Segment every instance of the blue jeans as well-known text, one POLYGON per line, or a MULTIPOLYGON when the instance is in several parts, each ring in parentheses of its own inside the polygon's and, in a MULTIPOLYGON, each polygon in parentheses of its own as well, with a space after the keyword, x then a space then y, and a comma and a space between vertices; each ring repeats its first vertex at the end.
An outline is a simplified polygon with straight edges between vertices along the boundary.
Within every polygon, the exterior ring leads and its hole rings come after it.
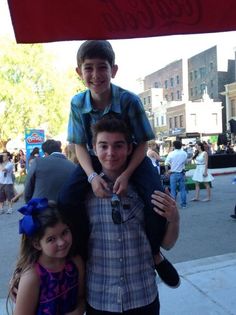
POLYGON ((176 199, 177 191, 177 186, 178 184, 179 193, 180 191, 181 206, 186 206, 186 195, 185 178, 185 174, 183 173, 179 173, 175 172, 177 173, 172 173, 170 176, 170 186, 171 194, 174 199, 176 199))

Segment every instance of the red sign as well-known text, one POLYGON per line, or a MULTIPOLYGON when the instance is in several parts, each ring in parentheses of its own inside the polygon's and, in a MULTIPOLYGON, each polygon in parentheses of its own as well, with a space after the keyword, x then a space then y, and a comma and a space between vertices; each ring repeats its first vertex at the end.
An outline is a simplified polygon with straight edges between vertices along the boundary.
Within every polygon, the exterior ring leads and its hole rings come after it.
POLYGON ((8 0, 13 25, 17 42, 20 43, 34 43, 67 40, 108 39, 118 39, 181 34, 200 33, 219 32, 236 30, 236 20, 235 16, 236 8, 236 0, 221 1, 209 0, 90 0, 86 1, 82 0, 71 0, 67 1, 63 0, 8 0))

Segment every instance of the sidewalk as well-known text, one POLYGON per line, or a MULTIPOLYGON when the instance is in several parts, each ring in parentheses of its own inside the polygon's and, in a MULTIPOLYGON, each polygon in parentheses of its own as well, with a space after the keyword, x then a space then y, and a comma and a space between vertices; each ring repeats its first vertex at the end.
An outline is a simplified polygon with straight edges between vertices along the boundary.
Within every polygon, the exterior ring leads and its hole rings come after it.
MULTIPOLYGON (((236 289, 236 253, 223 255, 212 257, 175 264, 176 267, 181 277, 181 284, 179 288, 175 289, 169 288, 157 279, 161 305, 161 315, 236 315, 236 301, 235 297, 236 289)), ((0 315, 7 315, 5 304, 7 299, 0 299, 0 315)))
POLYGON ((171 289, 167 287, 162 283, 159 284, 159 289, 161 305, 161 315, 236 315, 236 300, 235 296, 236 292, 236 253, 235 253, 212 257, 176 264, 175 265, 181 276, 181 286, 176 289, 171 289))

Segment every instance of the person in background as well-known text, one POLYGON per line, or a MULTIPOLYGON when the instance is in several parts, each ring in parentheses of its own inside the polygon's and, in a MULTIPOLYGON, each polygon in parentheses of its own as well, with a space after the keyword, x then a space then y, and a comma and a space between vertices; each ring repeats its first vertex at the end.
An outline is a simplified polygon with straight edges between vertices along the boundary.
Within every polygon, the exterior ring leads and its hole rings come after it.
POLYGON ((194 160, 196 164, 196 168, 194 171, 192 179, 195 181, 195 194, 194 198, 190 201, 199 201, 200 187, 200 183, 204 183, 207 193, 207 197, 201 201, 210 201, 211 199, 211 191, 210 182, 214 179, 212 175, 209 173, 208 168, 208 155, 206 151, 202 142, 197 142, 196 147, 196 151, 192 159, 194 160))
POLYGON ((30 154, 28 162, 29 168, 31 165, 32 161, 36 158, 40 157, 40 155, 39 148, 37 147, 35 147, 30 154))
POLYGON ((14 310, 14 315, 26 315, 45 314, 56 315, 60 314, 75 315, 83 315, 85 306, 84 301, 85 297, 84 286, 84 264, 81 256, 72 256, 72 236, 69 223, 62 216, 58 211, 55 204, 45 198, 40 199, 32 199, 29 203, 18 210, 24 216, 19 223, 19 232, 22 234, 20 255, 17 262, 10 284, 9 297, 17 288, 14 310))
POLYGON ((13 210, 12 207, 12 199, 15 195, 13 181, 13 172, 14 164, 10 161, 11 157, 10 153, 6 151, 4 151, 0 156, 1 157, 0 164, 0 214, 4 214, 4 204, 7 200, 8 204, 8 207, 7 214, 11 214, 13 210))
POLYGON ((25 181, 25 189, 24 193, 25 201, 28 202, 32 198, 41 198, 45 197, 51 200, 57 201, 58 195, 60 190, 62 186, 75 170, 76 166, 73 162, 69 161, 64 154, 61 153, 61 145, 57 140, 49 139, 42 144, 42 149, 46 157, 37 158, 33 160, 25 181))
POLYGON ((159 148, 155 141, 156 140, 152 140, 148 142, 148 145, 147 156, 151 159, 153 166, 157 168, 158 170, 159 175, 160 173, 160 164, 161 158, 159 154, 159 148))
POLYGON ((19 160, 20 172, 20 176, 22 176, 26 174, 26 157, 24 152, 21 148, 19 151, 19 160))
POLYGON ((180 140, 177 140, 173 142, 173 144, 174 150, 168 154, 168 155, 165 161, 165 169, 167 174, 170 174, 170 186, 171 194, 175 200, 177 196, 177 186, 178 188, 180 193, 181 205, 182 208, 186 208, 187 202, 185 179, 185 165, 187 161, 187 154, 184 150, 180 149, 182 148, 182 144, 180 140))

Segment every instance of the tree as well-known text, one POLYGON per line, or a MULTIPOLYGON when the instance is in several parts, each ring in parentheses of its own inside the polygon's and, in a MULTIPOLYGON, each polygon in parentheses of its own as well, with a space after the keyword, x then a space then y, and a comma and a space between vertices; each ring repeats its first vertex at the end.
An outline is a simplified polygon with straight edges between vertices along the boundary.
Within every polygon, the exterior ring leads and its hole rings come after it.
POLYGON ((6 39, 0 38, 1 47, 0 58, 0 147, 4 147, 8 140, 20 135, 24 138, 24 130, 27 128, 38 128, 45 129, 48 134, 52 137, 66 130, 69 112, 69 106, 71 97, 76 91, 84 89, 83 83, 78 79, 76 75, 72 75, 72 69, 69 71, 60 71, 56 70, 55 63, 53 58, 54 56, 48 52, 42 44, 24 45, 17 44, 6 39))

